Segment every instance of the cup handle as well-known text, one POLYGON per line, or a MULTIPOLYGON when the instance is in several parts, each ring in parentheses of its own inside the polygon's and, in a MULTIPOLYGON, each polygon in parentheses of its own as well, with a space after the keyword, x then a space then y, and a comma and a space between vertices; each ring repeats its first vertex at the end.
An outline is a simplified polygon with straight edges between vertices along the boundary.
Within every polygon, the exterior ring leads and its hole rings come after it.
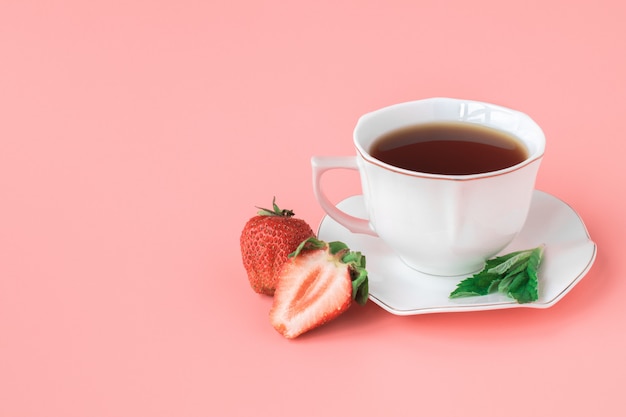
POLYGON ((321 177, 327 171, 335 169, 342 169, 359 170, 355 156, 343 157, 339 157, 313 156, 311 159, 314 193, 320 205, 329 216, 352 232, 377 236, 370 224, 369 220, 355 217, 346 213, 335 206, 324 193, 321 188, 321 177))

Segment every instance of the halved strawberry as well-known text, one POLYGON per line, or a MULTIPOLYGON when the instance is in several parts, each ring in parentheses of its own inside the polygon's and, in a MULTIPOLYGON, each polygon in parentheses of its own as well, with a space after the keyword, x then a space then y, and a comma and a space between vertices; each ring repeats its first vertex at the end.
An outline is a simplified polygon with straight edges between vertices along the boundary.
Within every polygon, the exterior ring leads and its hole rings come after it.
POLYGON ((295 251, 289 255, 291 259, 283 265, 279 277, 270 314, 270 322, 277 331, 287 338, 294 338, 337 317, 349 308, 353 300, 362 305, 366 303, 368 296, 368 279, 365 267, 365 256, 358 252, 353 252, 342 242, 325 242, 312 237, 303 241, 295 251))

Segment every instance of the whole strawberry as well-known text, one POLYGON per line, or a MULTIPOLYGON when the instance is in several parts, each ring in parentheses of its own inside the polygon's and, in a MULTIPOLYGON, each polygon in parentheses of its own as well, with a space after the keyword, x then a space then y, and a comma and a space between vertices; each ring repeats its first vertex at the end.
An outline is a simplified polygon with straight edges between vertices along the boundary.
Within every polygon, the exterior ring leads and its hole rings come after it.
POLYGON ((243 263, 253 290, 260 294, 273 295, 276 288, 277 278, 282 266, 287 260, 289 254, 296 250, 301 242, 315 235, 311 228, 304 220, 295 218, 292 210, 282 210, 276 205, 274 197, 272 210, 260 208, 258 214, 247 222, 240 237, 240 244, 243 263))

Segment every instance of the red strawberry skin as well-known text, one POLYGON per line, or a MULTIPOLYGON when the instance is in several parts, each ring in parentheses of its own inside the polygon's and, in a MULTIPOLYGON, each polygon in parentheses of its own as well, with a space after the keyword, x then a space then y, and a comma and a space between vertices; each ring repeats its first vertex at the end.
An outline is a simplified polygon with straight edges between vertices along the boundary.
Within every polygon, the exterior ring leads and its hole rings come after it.
POLYGON ((279 273, 289 254, 293 252, 301 242, 310 237, 314 236, 312 229, 304 220, 292 217, 292 212, 284 211, 290 215, 258 215, 250 219, 245 225, 240 238, 240 244, 243 264, 248 276, 251 287, 256 293, 270 295, 274 294, 279 273))
POLYGON ((352 302, 352 286, 349 267, 334 256, 329 253, 328 248, 307 251, 285 263, 281 271, 270 314, 270 321, 273 327, 286 338, 291 339, 326 323, 340 315, 349 308, 352 302))

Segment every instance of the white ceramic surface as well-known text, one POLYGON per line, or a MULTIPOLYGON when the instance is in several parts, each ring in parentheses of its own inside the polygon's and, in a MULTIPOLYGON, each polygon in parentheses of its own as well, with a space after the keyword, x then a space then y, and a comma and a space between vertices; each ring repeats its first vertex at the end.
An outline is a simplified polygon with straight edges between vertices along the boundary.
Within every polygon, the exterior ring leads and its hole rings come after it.
MULTIPOLYGON (((464 276, 445 277, 428 275, 409 268, 380 238, 351 232, 326 215, 322 220, 318 232, 320 238, 327 241, 339 240, 348 244, 352 250, 360 251, 366 255, 369 277, 370 300, 389 312, 398 315, 410 315, 443 312, 458 312, 522 307, 533 308, 547 308, 558 302, 583 278, 594 262, 597 248, 591 239, 582 220, 572 208, 559 199, 547 193, 535 189, 527 220, 521 232, 500 254, 531 248, 545 244, 544 256, 539 270, 538 301, 521 305, 501 294, 451 299, 448 296, 464 276)), ((365 210, 362 196, 351 196, 337 206, 354 216, 364 216, 365 210)))
POLYGON ((357 157, 332 157, 316 156, 312 158, 313 188, 319 203, 329 216, 353 232, 378 236, 409 265, 418 270, 437 275, 463 274, 473 271, 481 265, 484 259, 493 256, 511 242, 522 227, 528 212, 537 174, 545 148, 545 137, 540 127, 527 115, 518 111, 487 103, 449 98, 432 98, 394 105, 361 116, 355 128, 353 139, 357 157), (518 138, 528 150, 528 158, 516 165, 497 171, 468 175, 448 175, 414 172, 386 164, 369 155, 371 146, 382 134, 411 125, 444 121, 450 121, 484 126, 506 132, 518 138), (358 216, 348 216, 332 204, 321 189, 321 177, 327 170, 338 169, 359 169, 366 210, 358 216))

